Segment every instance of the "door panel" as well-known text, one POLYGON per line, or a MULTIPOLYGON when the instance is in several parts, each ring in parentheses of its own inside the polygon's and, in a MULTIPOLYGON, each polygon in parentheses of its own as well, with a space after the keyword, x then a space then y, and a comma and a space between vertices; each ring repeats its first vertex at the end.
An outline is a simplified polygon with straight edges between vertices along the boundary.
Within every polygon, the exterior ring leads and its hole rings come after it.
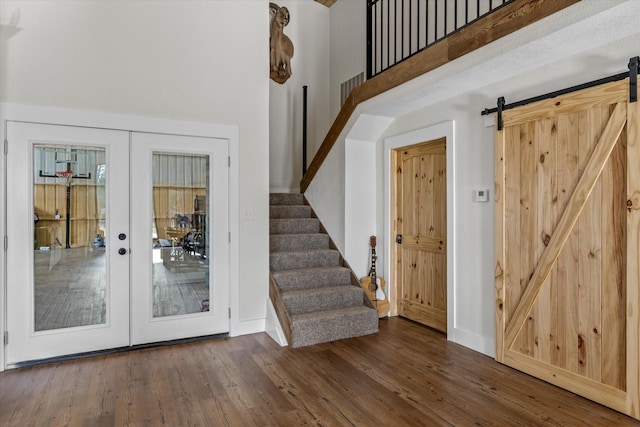
POLYGON ((579 92, 504 112, 504 129, 496 133, 496 359, 517 368, 638 418, 637 337, 637 266, 638 234, 632 227, 638 220, 633 200, 640 182, 628 173, 638 167, 638 158, 630 153, 638 142, 637 125, 626 118, 636 114, 637 104, 627 104, 628 82, 619 82, 579 92), (628 337, 635 333, 632 343, 628 337))
POLYGON ((136 268, 133 273, 132 306, 132 344, 138 344, 229 332, 228 250, 228 148, 226 140, 140 133, 132 133, 132 218, 132 262, 136 268))
POLYGON ((396 214, 396 233, 402 235, 402 244, 397 245, 396 252, 398 286, 399 292, 399 314, 444 332, 447 330, 446 257, 446 142, 445 138, 413 146, 396 150, 396 214))
POLYGON ((25 361, 128 345, 128 308, 129 258, 119 255, 113 246, 93 246, 93 237, 98 233, 110 243, 120 233, 128 233, 128 132, 10 122, 7 126, 8 151, 7 158, 7 195, 8 199, 7 228, 8 241, 7 260, 7 324, 9 343, 6 347, 8 365, 25 361), (73 176, 68 181, 62 176, 69 170, 73 176), (94 273, 89 278, 82 273, 88 268, 94 273))

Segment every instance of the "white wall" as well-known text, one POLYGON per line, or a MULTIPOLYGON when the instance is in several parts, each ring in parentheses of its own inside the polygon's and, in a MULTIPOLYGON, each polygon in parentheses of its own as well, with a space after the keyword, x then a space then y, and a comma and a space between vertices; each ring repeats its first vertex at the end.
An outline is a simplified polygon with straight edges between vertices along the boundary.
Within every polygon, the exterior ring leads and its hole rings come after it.
POLYGON ((338 0, 330 9, 331 13, 330 22, 330 43, 331 47, 330 56, 330 92, 331 96, 330 103, 330 116, 333 121, 340 110, 341 93, 340 88, 341 84, 362 72, 366 72, 366 0, 338 0))
POLYGON ((270 144, 270 187, 272 192, 299 192, 299 184, 302 177, 303 105, 303 85, 308 86, 307 147, 307 165, 309 164, 326 135, 331 124, 329 114, 329 8, 311 0, 290 0, 274 2, 279 6, 288 8, 290 14, 290 21, 283 31, 294 43, 294 55, 291 62, 292 76, 282 85, 271 80, 269 84, 270 122, 269 140, 270 144))
POLYGON ((268 197, 269 162, 268 2, 263 0, 203 1, 169 0, 160 2, 122 1, 3 1, 0 5, 0 102, 10 103, 225 125, 237 127, 239 135, 239 194, 235 195, 241 214, 239 236, 231 236, 239 241, 238 305, 231 314, 236 324, 235 334, 263 330, 268 294, 268 197))
MULTIPOLYGON (((345 164, 346 147, 362 114, 378 116, 381 127, 388 126, 382 136, 368 140, 377 147, 377 177, 384 175, 384 140, 451 120, 455 122, 456 241, 454 297, 455 303, 450 339, 488 355, 494 354, 494 214, 493 195, 491 190, 491 203, 473 203, 472 190, 494 188, 493 167, 493 129, 479 113, 486 108, 495 106, 497 97, 505 96, 508 103, 625 71, 629 58, 640 54, 640 29, 635 21, 640 14, 640 3, 635 0, 585 0, 555 15, 506 37, 360 105, 309 188, 307 197, 336 242, 341 242, 342 247, 354 247, 362 242, 346 242, 345 219, 355 214, 344 200, 350 166, 345 164), (345 209, 340 213, 335 213, 335 209, 345 209), (389 127, 389 117, 394 119, 389 127)), ((383 204, 384 181, 378 178, 376 194, 379 219, 386 208, 383 204)), ((389 244, 378 252, 381 267, 386 264, 389 244)), ((343 52, 343 61, 347 62, 352 52, 343 52)), ((385 231, 377 219, 378 236, 385 231)), ((357 215, 368 216, 368 211, 359 209, 357 215)), ((354 138, 362 148, 363 138, 354 138)))

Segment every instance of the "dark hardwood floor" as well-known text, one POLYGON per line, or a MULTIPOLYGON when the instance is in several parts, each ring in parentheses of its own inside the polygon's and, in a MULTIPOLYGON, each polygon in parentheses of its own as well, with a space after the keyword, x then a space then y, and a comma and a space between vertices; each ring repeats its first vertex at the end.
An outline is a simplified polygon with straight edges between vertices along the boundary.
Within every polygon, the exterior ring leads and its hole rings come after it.
POLYGON ((232 338, 222 338, 17 369, 0 373, 0 425, 5 426, 253 426, 343 425, 348 426, 466 426, 470 425, 523 426, 611 426, 640 425, 633 419, 497 363, 493 359, 447 341, 442 334, 400 318, 381 319, 379 334, 297 349, 279 346, 264 333, 232 338))

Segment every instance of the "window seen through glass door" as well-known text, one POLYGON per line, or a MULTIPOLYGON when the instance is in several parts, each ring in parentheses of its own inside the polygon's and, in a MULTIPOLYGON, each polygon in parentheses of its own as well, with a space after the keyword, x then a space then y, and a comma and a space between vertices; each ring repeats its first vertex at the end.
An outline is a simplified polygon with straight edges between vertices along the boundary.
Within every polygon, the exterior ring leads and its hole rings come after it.
POLYGON ((107 302, 105 241, 106 229, 106 209, 105 190, 107 174, 104 149, 84 146, 46 145, 34 145, 33 157, 34 257, 34 330, 41 331, 101 324, 106 322, 106 306, 107 302))
POLYGON ((209 245, 208 226, 210 219, 207 211, 209 192, 209 156, 154 152, 152 164, 153 178, 153 217, 152 244, 153 248, 152 301, 154 318, 195 313, 209 310, 210 300, 209 271, 209 245))

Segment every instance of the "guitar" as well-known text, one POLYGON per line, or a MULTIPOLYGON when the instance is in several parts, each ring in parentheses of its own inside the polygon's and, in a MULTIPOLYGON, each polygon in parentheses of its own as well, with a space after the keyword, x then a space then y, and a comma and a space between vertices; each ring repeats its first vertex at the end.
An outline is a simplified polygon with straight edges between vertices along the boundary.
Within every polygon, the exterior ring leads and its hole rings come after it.
POLYGON ((388 315, 389 307, 389 302, 385 293, 385 282, 383 278, 377 277, 375 264, 376 264, 377 257, 375 249, 376 245, 376 236, 370 236, 371 256, 371 265, 369 275, 363 278, 361 284, 366 294, 371 300, 378 311, 379 318, 382 318, 388 315))

